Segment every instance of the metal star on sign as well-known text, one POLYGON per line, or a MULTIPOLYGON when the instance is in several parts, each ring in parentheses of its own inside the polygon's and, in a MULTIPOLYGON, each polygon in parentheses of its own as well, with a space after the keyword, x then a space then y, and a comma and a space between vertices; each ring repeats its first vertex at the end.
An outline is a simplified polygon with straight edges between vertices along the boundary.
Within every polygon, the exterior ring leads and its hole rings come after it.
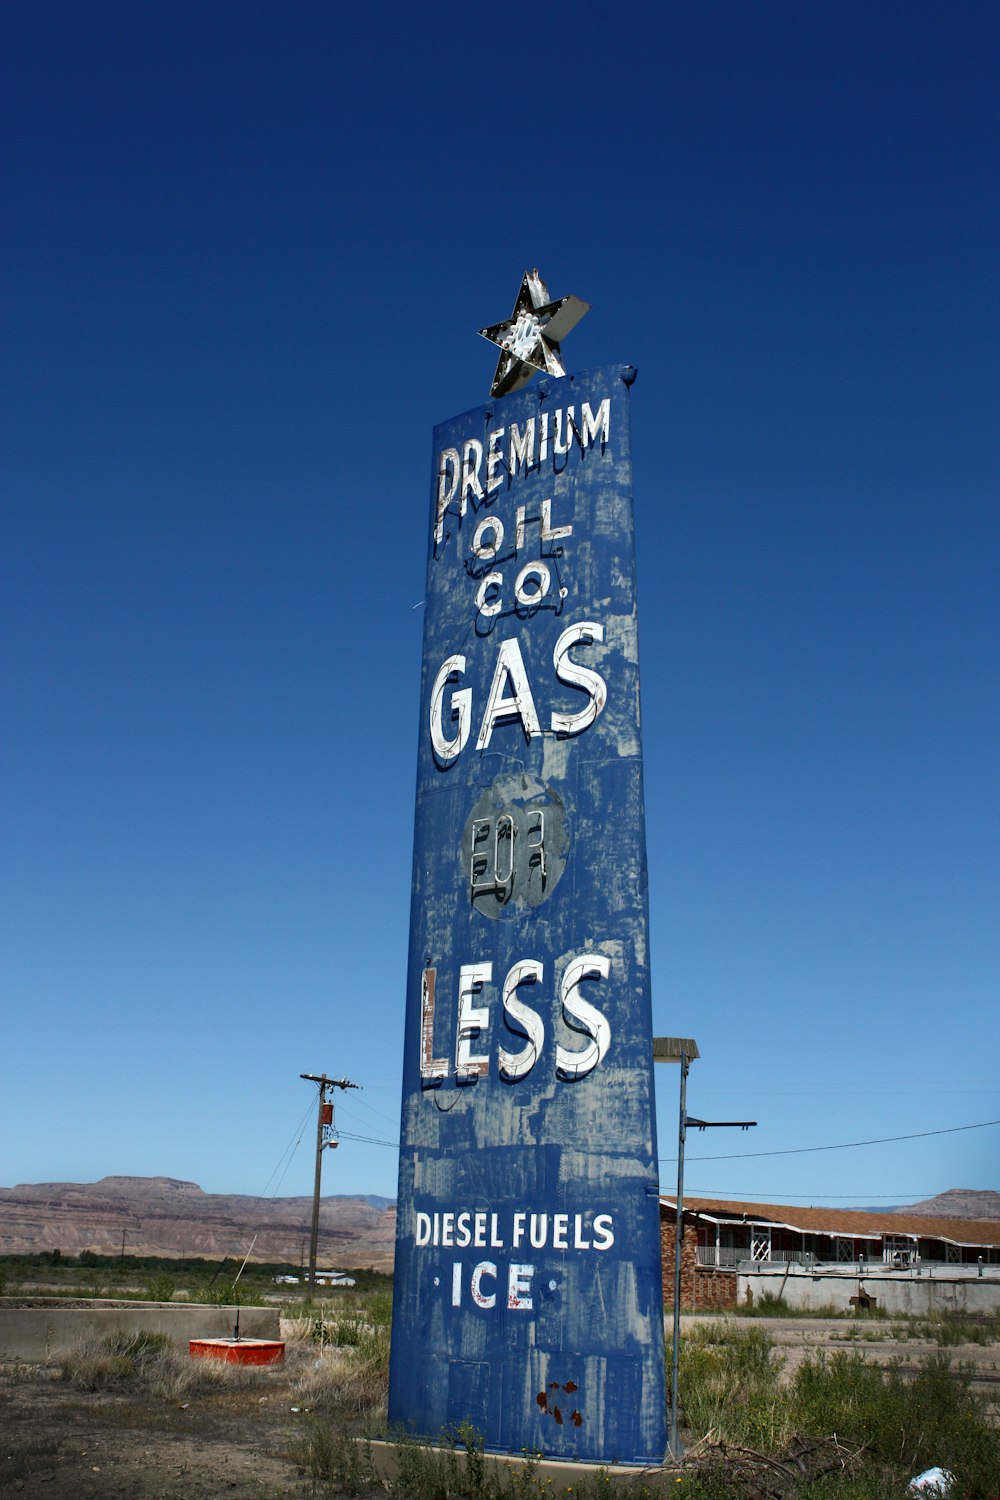
POLYGON ((589 304, 574 296, 550 301, 547 287, 536 269, 524 274, 512 314, 507 320, 480 330, 482 336, 499 345, 501 351, 491 389, 492 397, 503 396, 526 385, 537 371, 563 377, 565 373, 560 356, 560 341, 580 320, 589 309, 589 304))

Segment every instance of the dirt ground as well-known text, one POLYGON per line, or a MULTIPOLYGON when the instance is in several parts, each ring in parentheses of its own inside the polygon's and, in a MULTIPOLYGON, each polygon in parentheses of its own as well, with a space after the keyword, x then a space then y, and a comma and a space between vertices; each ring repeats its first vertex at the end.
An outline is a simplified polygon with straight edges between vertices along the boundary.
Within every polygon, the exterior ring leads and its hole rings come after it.
POLYGON ((253 1389, 194 1393, 180 1401, 108 1392, 80 1392, 59 1378, 58 1369, 23 1365, 0 1367, 0 1496, 46 1497, 50 1500, 215 1500, 219 1497, 256 1500, 306 1496, 312 1492, 294 1462, 294 1448, 302 1439, 309 1414, 291 1410, 295 1403, 281 1369, 256 1371, 253 1389))
MULTIPOLYGON (((153 1397, 132 1392, 80 1391, 61 1379, 56 1367, 0 1364, 0 1497, 52 1500, 273 1500, 310 1496, 313 1490, 296 1462, 296 1449, 305 1441, 311 1419, 283 1366, 255 1370, 249 1388, 196 1391, 177 1399, 153 1397)), ((915 1368, 939 1346, 915 1339, 896 1340, 887 1325, 816 1319, 769 1319, 762 1325, 776 1343, 790 1373, 809 1351, 855 1349, 881 1364, 900 1358, 905 1366, 915 1368)), ((946 1351, 954 1363, 971 1363, 976 1370, 973 1386, 988 1396, 1000 1421, 1000 1344, 956 1346, 946 1351)))

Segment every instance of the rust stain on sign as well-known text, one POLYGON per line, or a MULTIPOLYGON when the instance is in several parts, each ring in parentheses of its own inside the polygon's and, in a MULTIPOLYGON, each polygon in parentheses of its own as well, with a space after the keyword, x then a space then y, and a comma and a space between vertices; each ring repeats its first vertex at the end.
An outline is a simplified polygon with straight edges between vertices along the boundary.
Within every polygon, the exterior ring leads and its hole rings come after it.
MULTIPOLYGON (((549 1406, 548 1392, 561 1390, 569 1394, 575 1393, 579 1388, 575 1381, 570 1380, 562 1384, 556 1380, 548 1382, 547 1390, 543 1390, 536 1395, 535 1400, 542 1413, 552 1417, 557 1426, 562 1426, 564 1421, 563 1413, 561 1407, 557 1405, 549 1406)), ((583 1424, 583 1415, 577 1408, 570 1413, 569 1419, 575 1427, 580 1428, 583 1424)))

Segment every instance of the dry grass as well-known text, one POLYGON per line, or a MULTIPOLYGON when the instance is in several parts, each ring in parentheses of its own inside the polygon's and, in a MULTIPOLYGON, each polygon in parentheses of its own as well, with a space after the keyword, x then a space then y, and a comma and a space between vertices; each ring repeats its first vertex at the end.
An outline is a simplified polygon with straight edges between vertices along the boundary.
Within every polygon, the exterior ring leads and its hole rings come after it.
POLYGON ((304 1407, 324 1415, 337 1416, 351 1421, 384 1422, 386 1413, 387 1375, 385 1365, 378 1357, 366 1356, 353 1349, 327 1348, 318 1353, 313 1351, 308 1358, 296 1362, 299 1368, 292 1373, 292 1389, 304 1407))
POLYGON ((86 1335, 61 1361, 60 1376, 79 1390, 90 1391, 119 1388, 132 1384, 146 1376, 152 1367, 160 1363, 172 1346, 166 1335, 120 1330, 106 1336, 86 1335))
POLYGON ((194 1357, 163 1335, 121 1332, 104 1337, 88 1336, 63 1358, 59 1375, 77 1390, 133 1392, 177 1404, 196 1395, 264 1389, 281 1382, 295 1406, 353 1423, 385 1422, 388 1373, 389 1337, 387 1328, 368 1328, 347 1348, 316 1342, 310 1323, 284 1327, 286 1350, 283 1364, 259 1367, 234 1364, 221 1360, 194 1357))
POLYGON ((193 1394, 215 1390, 242 1390, 254 1388, 269 1369, 232 1364, 220 1360, 191 1357, 187 1349, 174 1344, 166 1335, 122 1330, 106 1336, 88 1335, 62 1358, 59 1376, 81 1391, 113 1390, 142 1392, 156 1398, 179 1401, 193 1394))
POLYGON ((390 1341, 390 1305, 387 1298, 371 1298, 333 1323, 307 1318, 281 1323, 293 1388, 304 1407, 314 1411, 368 1426, 385 1422, 386 1414, 390 1341))

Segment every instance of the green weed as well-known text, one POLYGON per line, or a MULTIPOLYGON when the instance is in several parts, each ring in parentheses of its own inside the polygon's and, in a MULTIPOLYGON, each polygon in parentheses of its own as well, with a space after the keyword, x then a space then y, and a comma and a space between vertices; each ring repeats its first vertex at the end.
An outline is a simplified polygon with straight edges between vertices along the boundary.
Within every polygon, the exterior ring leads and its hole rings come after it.
POLYGON ((732 1441, 767 1450, 778 1449, 790 1434, 786 1398, 778 1383, 783 1360, 774 1353, 772 1342, 764 1330, 716 1321, 694 1327, 682 1345, 679 1372, 679 1400, 687 1427, 700 1435, 716 1430, 732 1441))
POLYGON ((222 1306, 260 1306, 264 1305, 260 1291, 241 1281, 219 1279, 209 1283, 196 1290, 193 1299, 203 1304, 222 1306))
POLYGON ((1000 1318, 995 1312, 977 1316, 959 1312, 945 1311, 926 1318, 916 1318, 908 1321, 899 1336, 920 1338, 937 1344, 942 1347, 952 1347, 964 1344, 987 1346, 992 1343, 1000 1342, 1000 1318))
POLYGON ((819 1434, 832 1432, 865 1446, 872 1459, 895 1468, 902 1477, 937 1463, 955 1473, 958 1492, 966 1500, 995 1500, 1000 1472, 1000 1438, 986 1420, 985 1402, 970 1391, 968 1371, 954 1369, 945 1355, 932 1356, 914 1376, 906 1378, 897 1362, 886 1369, 867 1363, 858 1352, 841 1352, 806 1361, 797 1372, 790 1395, 797 1430, 819 1434))
POLYGON ((169 1273, 159 1272, 148 1279, 145 1284, 146 1297, 151 1301, 169 1303, 173 1298, 177 1289, 176 1281, 169 1273))
MULTIPOLYGON (((759 1297, 748 1303, 741 1304, 737 1312, 740 1319, 778 1317, 799 1320, 821 1319, 826 1320, 835 1319, 849 1321, 857 1316, 852 1308, 846 1311, 831 1304, 819 1306, 801 1306, 787 1303, 780 1293, 765 1291, 759 1297)), ((861 1316, 884 1317, 885 1313, 876 1308, 861 1316)))
MULTIPOLYGON (((718 1322, 695 1329, 682 1350, 679 1394, 687 1428, 698 1438, 710 1433, 729 1447, 739 1445, 779 1461, 795 1435, 826 1440, 832 1433, 853 1452, 865 1451, 861 1477, 846 1472, 812 1479, 807 1495, 876 1500, 884 1494, 898 1496, 911 1476, 935 1463, 953 1471, 962 1500, 997 1500, 1000 1469, 1000 1435, 988 1423, 985 1402, 971 1391, 968 1371, 952 1367, 944 1353, 930 1358, 915 1374, 905 1375, 898 1361, 887 1368, 867 1362, 857 1349, 806 1359, 788 1383, 780 1383, 781 1361, 776 1358, 765 1330, 718 1322)), ((711 1495, 715 1481, 711 1462, 698 1474, 698 1498, 711 1495)), ((737 1475, 729 1470, 725 1484, 719 1479, 718 1495, 741 1495, 737 1475)))
POLYGON ((305 1440, 297 1455, 301 1467, 311 1476, 314 1488, 319 1484, 330 1493, 338 1495, 361 1496, 381 1491, 382 1487, 372 1460, 370 1447, 349 1437, 343 1430, 314 1417, 310 1423, 305 1440))
POLYGON ((771 1317, 788 1317, 794 1314, 783 1296, 769 1291, 764 1291, 753 1305, 744 1310, 743 1316, 750 1316, 762 1318, 771 1317))

